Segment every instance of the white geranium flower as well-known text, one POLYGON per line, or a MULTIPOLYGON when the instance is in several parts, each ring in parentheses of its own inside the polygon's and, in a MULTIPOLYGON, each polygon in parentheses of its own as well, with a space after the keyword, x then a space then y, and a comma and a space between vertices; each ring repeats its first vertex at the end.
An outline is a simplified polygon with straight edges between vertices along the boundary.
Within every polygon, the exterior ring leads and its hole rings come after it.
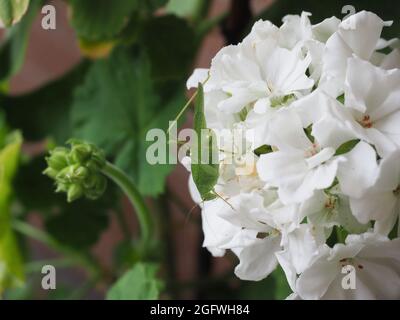
POLYGON ((315 25, 312 27, 314 38, 318 41, 323 42, 321 43, 326 43, 331 36, 337 31, 341 22, 338 18, 334 17, 332 17, 326 19, 320 23, 315 25))
POLYGON ((342 161, 342 157, 335 157, 335 147, 325 143, 329 141, 323 139, 319 140, 318 135, 314 135, 315 141, 313 142, 308 138, 304 131, 300 117, 291 110, 279 114, 270 126, 270 132, 268 137, 266 143, 273 146, 277 151, 261 155, 260 159, 257 164, 257 170, 261 179, 269 184, 278 188, 279 196, 283 203, 301 202, 310 198, 313 194, 315 190, 319 190, 327 188, 331 186, 335 178, 339 162, 342 161))
MULTIPOLYGON (((205 247, 215 256, 223 256, 226 250, 232 251, 240 259, 234 273, 241 279, 258 281, 266 277, 280 264, 294 293, 289 297, 293 299, 347 299, 400 298, 400 239, 390 240, 385 237, 392 231, 400 213, 400 128, 400 54, 398 48, 387 54, 380 52, 382 48, 399 46, 398 39, 387 40, 381 39, 382 28, 391 25, 370 12, 362 11, 341 22, 335 17, 329 18, 316 25, 311 25, 308 12, 284 17, 282 26, 278 27, 267 21, 256 21, 251 32, 240 44, 223 48, 214 58, 210 69, 197 69, 187 82, 187 88, 197 87, 198 83, 204 83, 204 111, 207 127, 215 131, 219 153, 219 177, 213 189, 218 198, 203 202, 191 177, 189 183, 191 196, 201 206, 205 247), (356 270, 356 290, 346 290, 341 286, 343 265, 349 265, 356 270), (331 232, 335 230, 350 232, 345 244, 331 244, 331 232)), ((190 158, 185 158, 181 161, 190 172, 190 158)))
POLYGON ((282 241, 283 250, 275 253, 276 257, 287 277, 288 283, 292 290, 295 291, 295 283, 297 278, 297 274, 300 274, 309 267, 312 262, 319 254, 321 245, 326 241, 322 229, 313 226, 309 224, 301 224, 301 226, 287 235, 285 237, 282 241))
POLYGON ((367 233, 360 235, 352 235, 347 237, 346 244, 336 244, 332 250, 326 246, 321 249, 319 255, 303 273, 297 278, 295 289, 300 298, 305 299, 400 299, 400 238, 390 240, 372 233, 367 233), (345 274, 342 273, 342 268, 347 265, 354 267, 355 275, 355 289, 344 289, 342 285, 342 281, 345 274))
MULTIPOLYGON (((342 194, 343 193, 353 198, 360 198, 366 191, 366 190, 375 184, 378 174, 378 170, 377 155, 373 147, 365 142, 361 141, 349 152, 343 155, 346 161, 345 161, 339 166, 337 175, 342 194)), ((365 224, 368 221, 364 221, 365 224)))
POLYGON ((233 249, 233 252, 238 256, 240 263, 236 266, 235 271, 236 276, 243 280, 259 281, 263 279, 276 269, 278 262, 274 253, 280 250, 280 235, 274 235, 263 238, 265 239, 255 239, 251 245, 244 247, 238 247, 233 249))
POLYGON ((352 233, 360 233, 364 232, 369 228, 369 224, 362 224, 353 216, 350 206, 350 201, 348 197, 342 194, 337 185, 329 190, 325 191, 319 190, 315 192, 313 197, 303 203, 301 207, 301 212, 303 216, 307 216, 308 220, 312 225, 325 228, 330 231, 333 226, 343 226, 348 231, 352 233))
POLYGON ((289 48, 293 48, 299 45, 308 40, 313 39, 313 29, 309 17, 312 14, 307 12, 302 12, 301 16, 297 15, 287 15, 282 19, 283 23, 280 29, 280 37, 279 42, 282 47, 289 48))
POLYGON ((349 17, 340 24, 337 31, 330 37, 326 43, 326 47, 323 59, 324 63, 320 83, 320 87, 335 98, 343 93, 348 59, 354 55, 364 60, 369 61, 371 60, 380 40, 381 33, 384 26, 390 26, 393 22, 386 22, 379 18, 376 14, 365 11, 361 11, 349 17))
POLYGON ((232 198, 226 199, 227 202, 224 207, 220 209, 219 216, 236 225, 248 229, 255 230, 259 232, 264 232, 269 233, 274 230, 268 223, 269 218, 264 206, 264 197, 256 191, 252 193, 243 193, 232 198))
POLYGON ((385 70, 374 66, 369 63, 356 58, 351 58, 348 62, 348 68, 346 77, 345 94, 345 105, 350 111, 354 119, 359 124, 354 126, 355 130, 367 141, 375 145, 378 152, 381 156, 385 156, 400 146, 400 129, 399 125, 400 117, 400 69, 385 70))
POLYGON ((204 246, 208 248, 213 255, 220 256, 224 254, 226 249, 231 249, 241 261, 235 270, 236 275, 241 279, 258 281, 264 278, 276 268, 277 264, 275 253, 281 249, 280 245, 281 237, 279 232, 268 224, 268 213, 264 206, 264 198, 258 193, 243 194, 223 200, 219 199, 212 201, 205 202, 202 214, 203 220, 203 230, 205 235, 204 246))
POLYGON ((351 210, 360 222, 365 223, 371 220, 376 220, 375 225, 375 230, 384 235, 388 235, 393 228, 400 213, 400 151, 397 151, 388 157, 383 159, 379 166, 379 172, 375 183, 368 188, 364 194, 357 198, 350 198, 351 210))
POLYGON ((240 246, 245 246, 253 243, 256 238, 258 231, 245 229, 231 223, 225 219, 220 217, 219 213, 227 206, 223 199, 215 199, 217 200, 204 202, 202 210, 202 222, 204 237, 203 246, 207 248, 214 256, 222 256, 225 254, 225 250, 240 246))
POLYGON ((210 72, 210 78, 206 84, 206 88, 220 89, 229 95, 229 98, 219 103, 218 107, 223 111, 230 113, 238 113, 247 105, 258 101, 259 99, 266 98, 265 103, 269 102, 272 105, 281 105, 287 97, 293 95, 300 95, 305 91, 309 91, 315 82, 306 76, 306 71, 311 61, 310 55, 302 58, 298 49, 290 50, 277 46, 275 41, 266 41, 258 44, 254 50, 254 57, 247 55, 244 49, 244 44, 236 46, 230 46, 221 50, 213 60, 210 72))
POLYGON ((305 41, 312 39, 313 36, 311 23, 308 17, 312 14, 306 12, 302 12, 301 16, 297 15, 287 15, 282 19, 283 25, 279 28, 268 21, 258 20, 253 26, 249 35, 244 38, 243 43, 250 48, 254 48, 261 43, 265 41, 275 41, 279 47, 285 48, 290 50, 300 45, 305 41))

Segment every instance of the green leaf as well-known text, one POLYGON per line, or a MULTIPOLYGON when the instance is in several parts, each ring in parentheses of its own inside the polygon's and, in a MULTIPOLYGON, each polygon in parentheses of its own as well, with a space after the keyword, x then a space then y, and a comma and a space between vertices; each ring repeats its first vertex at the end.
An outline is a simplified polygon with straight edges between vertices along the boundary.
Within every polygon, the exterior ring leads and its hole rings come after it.
POLYGON ((146 52, 151 62, 152 77, 156 83, 158 92, 160 90, 159 85, 164 86, 167 81, 172 85, 166 88, 167 93, 176 91, 169 88, 173 87, 176 88, 186 81, 188 75, 188 71, 194 57, 197 43, 194 31, 185 20, 172 15, 167 16, 155 17, 146 21, 142 26, 139 40, 146 52))
POLYGON ((267 145, 263 145, 259 147, 253 151, 257 156, 261 156, 260 155, 269 153, 273 151, 271 146, 267 145))
POLYGON ((315 139, 315 138, 312 134, 312 125, 311 125, 306 128, 304 128, 304 132, 309 140, 310 140, 310 142, 314 143, 315 139))
POLYGON ((107 299, 112 300, 154 300, 159 298, 160 292, 163 287, 163 283, 155 276, 158 270, 158 266, 154 264, 144 263, 137 263, 132 269, 124 274, 113 286, 107 293, 107 299))
POLYGON ((292 292, 288 283, 287 280, 286 276, 283 270, 279 265, 278 268, 270 275, 274 277, 276 286, 275 293, 275 299, 278 300, 283 300, 287 298, 292 292))
POLYGON ((138 0, 84 0, 70 0, 71 12, 72 12, 71 23, 75 29, 79 38, 82 38, 88 41, 101 41, 110 40, 116 38, 118 35, 128 23, 131 16, 138 7, 138 0))
POLYGON ((161 101, 154 88, 148 59, 143 55, 133 55, 123 49, 115 51, 108 59, 98 61, 92 65, 83 84, 77 90, 72 108, 72 117, 75 137, 91 142, 103 149, 109 157, 114 156, 116 165, 129 174, 142 194, 149 195, 156 195, 162 192, 164 188, 164 180, 171 170, 173 166, 165 164, 150 165, 146 159, 146 150, 150 142, 146 142, 146 135, 149 129, 158 128, 166 130, 169 121, 177 112, 184 102, 182 92, 170 99, 161 101))
POLYGON ((97 242, 102 232, 105 230, 109 223, 108 211, 110 206, 105 204, 105 200, 101 199, 94 201, 82 199, 70 204, 66 204, 61 207, 61 212, 50 216, 45 220, 45 226, 48 233, 52 235, 53 238, 64 245, 82 250, 85 250, 97 242))
POLYGON ((42 140, 50 137, 56 140, 59 144, 64 143, 67 139, 71 137, 70 113, 70 109, 73 99, 73 94, 74 90, 83 80, 88 68, 88 63, 85 62, 80 64, 61 78, 33 92, 19 96, 0 96, 0 106, 4 108, 8 124, 13 127, 20 128, 24 134, 25 140, 42 140))
POLYGON ((272 274, 264 279, 260 281, 246 281, 241 283, 242 285, 239 292, 238 297, 241 300, 272 300, 275 298, 276 284, 276 280, 272 274))
POLYGON ((11 25, 16 23, 20 20, 27 10, 29 5, 29 0, 4 0, 0 1, 0 25, 2 24, 7 27, 11 26, 11 25))
POLYGON ((16 197, 24 212, 20 212, 23 214, 29 211, 40 211, 45 215, 51 208, 65 202, 65 197, 64 195, 53 192, 54 188, 53 181, 42 173, 46 169, 47 165, 44 157, 36 157, 23 162, 20 166, 14 182, 14 186, 16 197))
POLYGON ((265 300, 283 300, 287 298, 292 292, 289 286, 284 272, 282 268, 279 265, 268 277, 260 281, 256 282, 241 282, 241 287, 238 294, 238 299, 265 300))
POLYGON ((7 35, 0 48, 0 82, 7 80, 19 71, 23 64, 27 47, 30 28, 43 1, 41 0, 30 1, 29 9, 25 15, 21 20, 20 23, 7 30, 7 35))
POLYGON ((337 98, 338 101, 342 104, 346 103, 345 102, 345 95, 343 94, 338 97, 337 98))
POLYGON ((15 175, 18 166, 22 141, 22 136, 17 132, 8 137, 8 143, 0 152, 0 293, 7 287, 20 286, 23 282, 25 277, 22 259, 14 233, 11 226, 11 213, 10 209, 12 192, 12 181, 15 175))
POLYGON ((199 83, 194 118, 194 129, 197 135, 197 140, 196 138, 191 149, 191 154, 192 162, 191 169, 193 180, 203 200, 205 201, 214 199, 216 196, 214 189, 218 179, 219 173, 219 163, 212 163, 214 162, 218 162, 218 151, 216 143, 216 137, 214 131, 207 128, 204 112, 204 97, 203 86, 199 83))
POLYGON ((336 151, 335 156, 341 155, 349 152, 358 144, 360 140, 359 139, 355 139, 346 142, 339 146, 337 150, 336 151))
POLYGON ((398 237, 400 234, 398 231, 399 229, 399 220, 398 218, 393 228, 390 233, 389 232, 388 238, 392 240, 398 237))

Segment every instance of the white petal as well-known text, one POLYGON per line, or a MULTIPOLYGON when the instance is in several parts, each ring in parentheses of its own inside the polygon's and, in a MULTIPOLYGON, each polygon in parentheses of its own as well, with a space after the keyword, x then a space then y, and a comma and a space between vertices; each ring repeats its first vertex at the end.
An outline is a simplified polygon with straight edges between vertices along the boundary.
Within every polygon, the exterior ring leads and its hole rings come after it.
POLYGON ((325 252, 320 254, 320 259, 316 260, 311 267, 306 270, 302 273, 297 281, 295 290, 302 299, 306 299, 311 300, 319 299, 325 294, 329 287, 332 282, 336 277, 338 275, 339 271, 336 261, 331 261, 327 260, 327 253, 328 249, 325 249, 325 252))
MULTIPOLYGON (((336 150, 343 144, 351 140, 357 139, 359 136, 358 132, 354 130, 355 124, 352 126, 348 123, 354 123, 352 119, 345 112, 343 106, 341 106, 342 110, 331 110, 320 120, 314 123, 312 130, 312 134, 318 142, 321 147, 331 147, 336 150), (332 115, 332 111, 336 113, 332 115)), ((336 109, 336 107, 330 106, 332 107, 336 109)))
POLYGON ((270 99, 266 98, 261 98, 263 99, 259 99, 254 105, 254 112, 257 114, 263 114, 267 112, 271 105, 270 103, 270 99))
POLYGON ((241 46, 236 46, 233 45, 222 48, 212 61, 210 71, 210 78, 207 83, 207 87, 210 89, 219 89, 226 85, 228 85, 236 82, 251 83, 262 80, 259 67, 256 63, 244 55, 241 46))
POLYGON ((233 224, 239 227, 252 229, 261 231, 266 230, 266 225, 259 222, 259 218, 266 214, 266 212, 263 204, 264 200, 262 196, 257 193, 253 192, 254 193, 242 193, 234 197, 228 199, 226 205, 221 207, 218 215, 233 224))
POLYGON ((270 125, 270 136, 268 144, 275 146, 281 151, 289 151, 300 150, 304 151, 313 146, 311 142, 307 137, 304 132, 302 122, 300 117, 292 110, 286 110, 275 115, 274 119, 270 125), (283 127, 286 130, 282 130, 283 127))
POLYGON ((374 184, 378 176, 378 167, 375 150, 368 144, 361 141, 348 153, 342 156, 347 160, 339 165, 337 175, 341 191, 345 194, 357 198, 361 196, 366 190, 374 184))
POLYGON ((272 53, 270 57, 266 57, 263 69, 266 78, 272 92, 282 93, 286 95, 290 94, 296 91, 311 89, 314 83, 314 81, 306 76, 306 71, 311 61, 311 57, 306 57, 303 61, 295 50, 291 51, 283 48, 276 48, 272 53))
POLYGON ((384 59, 381 62, 380 67, 389 70, 389 69, 400 68, 400 50, 398 49, 394 49, 390 54, 386 55, 384 59))
MULTIPOLYGON (((350 58, 348 61, 348 68, 346 78, 346 89, 345 93, 346 99, 346 106, 354 108, 367 115, 371 115, 377 112, 377 109, 381 107, 392 91, 400 89, 400 70, 385 70, 374 66, 370 63, 356 58, 350 58)), ((372 120, 379 120, 379 118, 373 117, 372 120)), ((390 108, 388 105, 386 108, 390 108)))
POLYGON ((301 16, 297 15, 287 15, 282 19, 283 23, 280 29, 280 33, 279 44, 284 47, 289 49, 294 48, 297 44, 305 41, 312 38, 312 26, 309 17, 312 14, 307 12, 302 12, 301 16))
POLYGON ((334 17, 332 17, 322 21, 321 23, 312 26, 314 37, 319 41, 324 43, 330 38, 332 34, 338 30, 339 25, 341 22, 338 18, 334 17))
POLYGON ((199 83, 205 84, 204 83, 208 77, 209 73, 209 69, 199 68, 197 69, 195 69, 193 73, 189 78, 187 81, 186 85, 187 89, 196 88, 197 88, 199 83))
POLYGON ((194 202, 199 203, 199 204, 202 203, 202 199, 200 194, 197 188, 197 187, 194 182, 192 175, 190 175, 188 183, 189 187, 189 191, 192 198, 194 202))
POLYGON ((279 151, 261 155, 257 164, 257 171, 261 179, 274 186, 278 187, 278 186, 298 184, 303 180, 308 171, 308 169, 302 153, 292 153, 279 151))
POLYGON ((313 156, 306 159, 306 163, 307 163, 309 169, 312 169, 322 164, 332 158, 335 153, 335 149, 329 147, 322 149, 322 150, 313 156))
POLYGON ((374 232, 375 232, 382 235, 388 236, 391 231, 395 225, 397 220, 399 216, 400 211, 399 202, 397 201, 394 207, 394 212, 392 212, 392 214, 387 215, 385 218, 375 221, 374 228, 374 232))
MULTIPOLYGON (((325 117, 328 111, 331 107, 332 99, 328 96, 321 90, 317 89, 310 94, 305 96, 302 98, 293 102, 287 109, 295 111, 301 119, 303 128, 306 128, 320 120, 325 117)), ((335 98, 333 104, 338 103, 335 98)))
POLYGON ((320 244, 318 243, 316 238, 313 235, 310 230, 311 226, 307 224, 301 224, 299 228, 287 235, 284 247, 295 270, 298 275, 308 268, 311 262, 316 257, 319 252, 318 249, 320 244))
POLYGON ((257 99, 258 97, 251 92, 245 89, 244 89, 239 90, 235 91, 237 92, 233 92, 231 97, 220 102, 218 105, 219 110, 220 110, 225 113, 231 114, 240 112, 240 111, 250 103, 257 99))
POLYGON ((395 209, 396 198, 393 194, 393 192, 383 193, 369 193, 367 192, 364 196, 358 199, 356 198, 350 198, 350 205, 354 216, 362 223, 366 223, 371 220, 377 220, 384 219, 394 214, 393 210, 395 209))
MULTIPOLYGON (((398 124, 400 123, 400 110, 399 110, 387 116, 386 116, 380 120, 375 122, 374 127, 378 130, 389 139, 398 147, 400 147, 400 128, 398 124)), ((390 150, 391 149, 395 146, 390 146, 390 150)), ((387 150, 386 154, 391 151, 387 150)), ((400 98, 400 91, 399 93, 399 100, 400 98)))
POLYGON ((210 201, 204 202, 204 207, 202 211, 202 223, 204 235, 204 239, 203 246, 210 250, 214 254, 222 254, 225 252, 220 248, 224 245, 228 243, 240 232, 241 232, 241 228, 230 223, 218 216, 218 213, 223 205, 225 205, 221 199, 210 201))
POLYGON ((287 281, 292 291, 296 291, 296 284, 297 276, 296 271, 290 259, 290 255, 289 255, 287 250, 283 250, 276 253, 275 255, 280 265, 285 273, 287 281))
POLYGON ((375 49, 380 37, 385 22, 374 13, 365 11, 362 11, 351 16, 342 22, 339 27, 339 33, 341 37, 357 56, 365 60, 368 60, 375 49))
POLYGON ((354 54, 365 60, 369 60, 379 40, 382 29, 385 24, 378 16, 370 12, 362 11, 350 17, 341 23, 338 31, 333 34, 328 40, 326 44, 326 50, 324 56, 324 64, 321 78, 320 85, 325 91, 335 98, 344 92, 344 84, 347 66, 347 59, 354 54))
POLYGON ((245 280, 259 281, 268 276, 277 266, 277 261, 274 253, 280 250, 280 237, 267 237, 263 239, 258 239, 251 245, 238 250, 234 250, 240 261, 239 265, 236 266, 235 273, 240 279, 245 280))
POLYGON ((381 157, 385 157, 391 154, 399 148, 397 146, 389 137, 379 130, 373 127, 374 128, 366 129, 365 132, 366 136, 366 140, 373 144, 375 146, 378 153, 381 157))

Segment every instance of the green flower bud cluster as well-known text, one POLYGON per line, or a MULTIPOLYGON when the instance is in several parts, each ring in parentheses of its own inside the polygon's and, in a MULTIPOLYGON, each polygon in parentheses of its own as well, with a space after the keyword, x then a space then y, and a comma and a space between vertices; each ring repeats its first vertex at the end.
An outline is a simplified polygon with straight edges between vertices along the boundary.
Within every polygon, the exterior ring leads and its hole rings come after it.
POLYGON ((105 191, 107 184, 107 178, 103 175, 101 171, 106 162, 104 153, 94 145, 77 140, 70 140, 68 143, 72 148, 58 147, 52 150, 46 159, 48 166, 43 173, 54 180, 57 188, 55 192, 65 192, 69 203, 83 196, 93 200, 98 199, 105 191))

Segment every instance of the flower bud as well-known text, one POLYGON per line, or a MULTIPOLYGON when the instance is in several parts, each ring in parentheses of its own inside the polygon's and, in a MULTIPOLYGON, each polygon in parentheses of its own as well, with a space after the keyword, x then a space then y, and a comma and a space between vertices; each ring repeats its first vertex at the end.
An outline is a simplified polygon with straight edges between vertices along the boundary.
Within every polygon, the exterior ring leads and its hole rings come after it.
POLYGON ((65 148, 57 148, 52 151, 51 150, 50 156, 46 158, 49 167, 57 171, 61 170, 68 165, 68 150, 65 148))
POLYGON ((84 144, 80 144, 78 145, 74 145, 72 148, 70 155, 71 162, 76 163, 80 163, 80 164, 84 163, 89 160, 92 154, 92 149, 90 145, 84 144))
POLYGON ((55 148, 46 159, 48 167, 43 173, 56 181, 56 192, 63 192, 67 193, 68 202, 71 202, 83 196, 92 199, 97 199, 103 194, 106 188, 107 182, 101 171, 106 162, 104 153, 94 145, 77 140, 70 140, 71 149, 63 148, 55 148))
POLYGON ((107 185, 107 180, 104 176, 98 175, 92 180, 93 186, 92 188, 86 188, 85 191, 85 196, 89 199, 90 199, 94 200, 98 198, 105 192, 107 185))
POLYGON ((73 175, 74 179, 80 181, 84 181, 90 174, 90 172, 86 167, 80 166, 74 170, 73 175))
POLYGON ((44 174, 53 179, 55 179, 58 173, 58 171, 50 167, 46 168, 43 172, 43 174, 44 174))
POLYGON ((67 200, 68 202, 72 202, 75 200, 79 199, 84 193, 83 187, 81 185, 77 184, 71 184, 67 192, 67 200))

